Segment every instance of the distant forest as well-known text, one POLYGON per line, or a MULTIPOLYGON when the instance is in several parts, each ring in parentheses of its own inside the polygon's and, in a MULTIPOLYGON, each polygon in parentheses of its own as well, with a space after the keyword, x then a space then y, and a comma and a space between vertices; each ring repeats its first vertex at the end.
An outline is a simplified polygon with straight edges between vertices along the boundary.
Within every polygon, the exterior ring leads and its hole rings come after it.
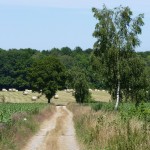
MULTIPOLYGON (((65 67, 66 73, 65 84, 62 88, 73 88, 72 82, 74 77, 77 72, 82 72, 85 74, 90 87, 91 88, 103 89, 107 89, 107 88, 104 81, 104 77, 100 75, 97 71, 93 71, 94 64, 92 59, 93 51, 91 48, 85 50, 81 49, 83 48, 77 47, 73 50, 68 47, 64 47, 60 49, 54 48, 50 50, 46 50, 40 51, 33 49, 27 48, 29 49, 10 49, 8 50, 0 49, 0 89, 4 88, 8 89, 9 88, 15 88, 19 90, 30 89, 30 83, 28 79, 28 75, 29 69, 32 65, 34 61, 39 60, 43 58, 48 56, 52 56, 58 59, 65 67)), ((137 52, 137 55, 145 62, 146 68, 148 75, 150 72, 150 51, 145 51, 147 52, 137 52)))

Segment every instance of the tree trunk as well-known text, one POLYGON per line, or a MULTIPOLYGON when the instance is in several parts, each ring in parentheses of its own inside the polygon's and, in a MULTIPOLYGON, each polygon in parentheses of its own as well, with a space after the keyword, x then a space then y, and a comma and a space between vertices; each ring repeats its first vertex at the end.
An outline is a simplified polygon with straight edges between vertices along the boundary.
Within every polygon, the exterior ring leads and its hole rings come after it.
POLYGON ((50 103, 50 99, 48 99, 48 103, 50 103))
POLYGON ((119 103, 120 99, 120 81, 118 81, 117 94, 117 98, 115 106, 115 110, 119 109, 118 108, 119 103))

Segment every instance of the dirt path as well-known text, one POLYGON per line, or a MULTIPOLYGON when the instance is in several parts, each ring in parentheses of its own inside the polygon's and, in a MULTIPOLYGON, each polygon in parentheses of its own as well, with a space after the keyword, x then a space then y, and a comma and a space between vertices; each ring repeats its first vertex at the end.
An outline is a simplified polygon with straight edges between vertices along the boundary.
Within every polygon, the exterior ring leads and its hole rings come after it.
POLYGON ((79 150, 79 147, 76 140, 75 135, 75 131, 72 118, 73 118, 73 116, 71 112, 65 107, 67 106, 57 106, 56 112, 50 120, 44 122, 41 126, 40 130, 29 142, 23 150, 79 150))

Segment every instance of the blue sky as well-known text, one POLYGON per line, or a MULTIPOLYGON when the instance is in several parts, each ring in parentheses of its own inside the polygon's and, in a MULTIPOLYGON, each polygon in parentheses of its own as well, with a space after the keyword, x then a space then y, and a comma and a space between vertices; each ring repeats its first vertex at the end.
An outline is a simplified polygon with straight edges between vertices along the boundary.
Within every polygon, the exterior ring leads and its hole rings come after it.
POLYGON ((0 0, 0 48, 6 49, 13 48, 32 48, 40 50, 48 50, 54 47, 60 48, 66 46, 67 46, 73 49, 77 46, 79 46, 84 49, 92 48, 94 43, 96 39, 92 37, 96 22, 91 10, 92 7, 102 8, 103 3, 109 8, 113 8, 120 5, 125 6, 129 6, 135 14, 143 13, 145 14, 143 32, 139 37, 141 41, 141 46, 135 50, 138 51, 145 51, 150 50, 149 42, 150 28, 149 30, 150 22, 150 0, 143 0, 145 1, 137 0, 3 0, 5 1, 0 0))

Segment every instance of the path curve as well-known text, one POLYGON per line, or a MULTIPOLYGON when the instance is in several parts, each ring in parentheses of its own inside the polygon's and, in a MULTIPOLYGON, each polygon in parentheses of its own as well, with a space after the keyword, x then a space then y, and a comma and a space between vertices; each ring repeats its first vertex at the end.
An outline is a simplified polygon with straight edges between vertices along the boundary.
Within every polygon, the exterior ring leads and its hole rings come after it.
POLYGON ((73 114, 65 107, 67 106, 56 106, 56 111, 55 113, 50 120, 45 121, 41 126, 41 127, 38 133, 34 136, 31 139, 27 144, 22 150, 79 150, 79 147, 76 139, 74 126, 73 119, 73 114))

